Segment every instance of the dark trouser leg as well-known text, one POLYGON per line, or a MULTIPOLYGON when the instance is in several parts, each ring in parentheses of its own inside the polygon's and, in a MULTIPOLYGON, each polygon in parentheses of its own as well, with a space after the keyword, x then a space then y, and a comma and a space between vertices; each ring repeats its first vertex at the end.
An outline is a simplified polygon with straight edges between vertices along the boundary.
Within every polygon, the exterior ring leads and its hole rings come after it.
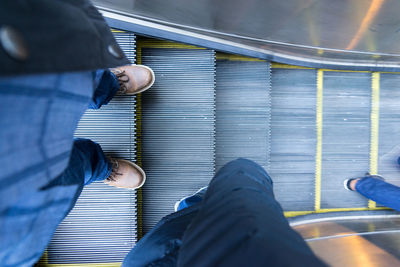
POLYGON ((89 104, 89 109, 99 109, 103 105, 107 105, 117 92, 119 88, 119 84, 118 79, 110 70, 97 70, 94 74, 94 87, 95 89, 91 100, 89 104))
POLYGON ((299 234, 292 230, 284 216, 279 204, 274 198, 272 187, 272 182, 266 172, 258 165, 248 160, 240 159, 229 163, 222 168, 211 182, 205 196, 204 200, 199 203, 169 215, 164 218, 156 225, 152 231, 145 235, 127 256, 124 261, 123 266, 147 266, 151 264, 158 266, 289 266, 325 266, 311 251, 299 234))
POLYGON ((184 233, 178 259, 178 266, 310 266, 325 266, 322 262, 314 255, 299 234, 292 230, 284 216, 281 207, 274 197, 272 187, 272 183, 268 175, 260 166, 249 160, 241 159, 226 164, 211 182, 199 212, 184 233))
POLYGON ((387 207, 400 211, 400 187, 390 184, 381 180, 369 177, 365 177, 360 180, 356 183, 356 191, 358 192, 367 198, 387 207))
POLYGON ((67 167, 63 173, 58 177, 42 188, 41 189, 42 191, 50 189, 54 187, 61 186, 79 185, 79 188, 76 192, 69 210, 72 209, 84 186, 96 181, 105 180, 111 173, 112 169, 112 165, 105 156, 100 146, 96 143, 87 139, 78 138, 74 140, 71 156, 67 167))

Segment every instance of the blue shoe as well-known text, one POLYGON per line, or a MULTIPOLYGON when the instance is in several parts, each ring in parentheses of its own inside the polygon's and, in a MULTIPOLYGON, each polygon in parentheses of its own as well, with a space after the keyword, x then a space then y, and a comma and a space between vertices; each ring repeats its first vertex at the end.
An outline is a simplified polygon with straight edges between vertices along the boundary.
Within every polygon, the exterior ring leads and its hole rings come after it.
POLYGON ((207 190, 208 186, 200 188, 196 193, 195 193, 189 196, 183 198, 175 203, 174 208, 175 212, 179 211, 183 209, 194 205, 202 201, 207 190))

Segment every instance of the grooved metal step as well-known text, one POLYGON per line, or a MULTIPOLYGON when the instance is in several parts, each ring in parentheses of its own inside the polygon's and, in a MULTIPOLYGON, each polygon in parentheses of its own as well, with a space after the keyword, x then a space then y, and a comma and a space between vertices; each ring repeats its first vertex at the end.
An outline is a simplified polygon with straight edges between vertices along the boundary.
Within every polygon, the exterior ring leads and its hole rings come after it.
POLYGON ((274 190, 276 198, 280 203, 284 210, 296 211, 301 210, 313 210, 314 204, 315 166, 316 142, 316 70, 289 69, 273 68, 271 73, 271 143, 270 164, 267 169, 274 182, 274 190))
POLYGON ((363 73, 330 71, 323 74, 323 119, 322 142, 321 203, 321 208, 345 208, 366 207, 368 202, 365 198, 359 195, 343 189, 343 180, 347 178, 358 177, 369 171, 370 163, 370 132, 371 126, 370 122, 371 110, 371 73, 363 73))
POLYGON ((217 54, 216 74, 216 155, 216 170, 220 168, 226 163, 239 157, 243 157, 253 160, 265 168, 269 160, 269 149, 270 91, 270 67, 268 62, 262 61, 255 61, 249 58, 225 58, 219 59, 217 54))
POLYGON ((141 63, 151 67, 156 75, 156 81, 153 87, 142 95, 142 157, 143 166, 147 174, 147 181, 143 188, 143 226, 144 232, 148 232, 162 217, 172 212, 174 203, 181 198, 196 191, 201 187, 207 185, 214 174, 214 120, 215 100, 214 81, 215 71, 213 50, 199 49, 161 41, 142 41, 138 40, 138 56, 140 48, 141 63))

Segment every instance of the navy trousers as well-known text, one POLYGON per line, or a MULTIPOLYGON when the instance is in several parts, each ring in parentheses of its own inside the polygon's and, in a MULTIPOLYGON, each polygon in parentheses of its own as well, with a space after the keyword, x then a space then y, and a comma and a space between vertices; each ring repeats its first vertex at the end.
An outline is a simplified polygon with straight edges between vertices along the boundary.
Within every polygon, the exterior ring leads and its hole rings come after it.
POLYGON ((189 266, 193 267, 218 266, 327 266, 316 257, 299 234, 290 227, 284 215, 281 207, 274 197, 271 179, 262 167, 251 161, 244 159, 238 159, 227 164, 220 170, 210 183, 204 198, 201 202, 172 214, 162 219, 156 227, 143 238, 138 243, 124 260, 123 266, 189 266))

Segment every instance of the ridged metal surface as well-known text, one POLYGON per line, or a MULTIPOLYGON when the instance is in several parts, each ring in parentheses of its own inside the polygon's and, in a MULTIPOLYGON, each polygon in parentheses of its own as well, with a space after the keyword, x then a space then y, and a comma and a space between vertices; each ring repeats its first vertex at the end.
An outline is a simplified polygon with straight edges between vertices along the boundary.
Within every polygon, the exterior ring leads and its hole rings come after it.
POLYGON ((371 110, 371 73, 339 72, 329 71, 324 73, 323 106, 322 154, 321 203, 321 208, 334 208, 367 207, 367 200, 360 195, 343 189, 343 180, 347 178, 358 177, 363 176, 369 170, 370 148, 370 140, 371 126, 370 122, 371 110))
POLYGON ((156 75, 156 81, 153 87, 142 95, 142 138, 143 166, 147 174, 147 181, 143 188, 143 226, 144 232, 148 232, 162 217, 172 212, 174 203, 181 198, 196 191, 201 187, 207 185, 214 174, 214 115, 215 105, 214 78, 215 72, 214 51, 202 49, 142 48, 141 57, 142 63, 152 68, 156 75))
MULTIPOLYGON (((59 226, 48 248, 48 263, 52 264, 69 263, 96 263, 121 262, 125 256, 134 245, 137 239, 137 228, 136 191, 113 188, 99 181, 85 187, 76 205, 69 215, 59 226)), ((76 137, 87 138, 99 143, 105 152, 113 156, 135 161, 136 156, 135 145, 135 96, 116 96, 110 103, 99 110, 88 110, 82 118, 76 131, 76 137)), ((117 40, 131 61, 135 62, 135 35, 128 33, 115 33, 117 40)))
POLYGON ((387 181, 400 187, 400 166, 397 160, 400 156, 400 146, 398 140, 400 137, 400 92, 399 88, 400 84, 400 74, 388 74, 382 73, 380 79, 380 97, 379 142, 379 146, 378 151, 379 155, 378 168, 378 173, 384 177, 387 181))
POLYGON ((315 168, 316 140, 316 70, 288 69, 272 69, 271 78, 271 143, 270 163, 267 169, 274 182, 274 190, 276 198, 280 203, 284 210, 296 211, 297 210, 314 210, 315 168))
POLYGON ((270 109, 269 105, 270 99, 270 67, 268 62, 217 60, 216 69, 216 169, 218 169, 228 162, 239 157, 243 157, 253 160, 265 168, 267 164, 269 152, 269 131, 270 109))

